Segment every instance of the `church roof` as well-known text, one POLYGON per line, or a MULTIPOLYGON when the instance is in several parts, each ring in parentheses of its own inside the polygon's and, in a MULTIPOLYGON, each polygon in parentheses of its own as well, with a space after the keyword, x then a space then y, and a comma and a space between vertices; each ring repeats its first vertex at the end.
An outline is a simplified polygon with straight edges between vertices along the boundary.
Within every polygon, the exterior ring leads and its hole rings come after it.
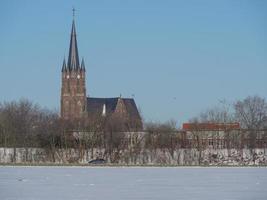
POLYGON ((89 115, 92 114, 101 114, 103 110, 103 106, 105 103, 106 109, 107 114, 113 113, 115 110, 117 104, 118 98, 96 98, 88 97, 87 100, 87 110, 89 115))
POLYGON ((130 117, 131 118, 135 118, 140 119, 140 116, 136 105, 134 99, 130 98, 122 98, 118 97, 112 98, 96 98, 88 97, 87 100, 87 109, 89 116, 90 114, 92 115, 101 114, 103 110, 103 106, 105 105, 107 115, 114 113, 119 99, 121 99, 123 102, 125 106, 126 110, 130 117))
POLYGON ((69 70, 78 69, 80 67, 79 60, 78 49, 77 44, 76 31, 75 26, 75 22, 73 18, 72 26, 70 42, 69 53, 67 66, 69 70))

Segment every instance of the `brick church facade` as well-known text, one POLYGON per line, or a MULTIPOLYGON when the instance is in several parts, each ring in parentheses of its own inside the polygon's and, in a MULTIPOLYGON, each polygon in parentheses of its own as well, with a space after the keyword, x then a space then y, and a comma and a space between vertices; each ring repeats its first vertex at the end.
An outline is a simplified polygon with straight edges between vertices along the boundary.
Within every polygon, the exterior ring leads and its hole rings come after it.
POLYGON ((72 25, 70 43, 69 49, 69 53, 67 63, 64 57, 64 59, 61 72, 62 76, 61 85, 61 118, 72 121, 73 120, 85 119, 92 120, 95 118, 101 118, 110 119, 116 117, 122 121, 129 130, 142 130, 142 122, 141 117, 138 111, 137 107, 133 98, 123 98, 119 97, 109 98, 103 98, 87 97, 86 90, 86 70, 83 58, 80 64, 76 34, 75 22, 73 18, 72 25))

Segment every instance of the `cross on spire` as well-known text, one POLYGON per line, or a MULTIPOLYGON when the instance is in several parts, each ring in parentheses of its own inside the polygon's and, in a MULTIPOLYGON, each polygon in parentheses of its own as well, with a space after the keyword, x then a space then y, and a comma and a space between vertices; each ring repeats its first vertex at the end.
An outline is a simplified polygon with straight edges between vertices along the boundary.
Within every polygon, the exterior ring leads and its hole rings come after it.
POLYGON ((76 10, 73 6, 72 10, 73 14, 73 19, 75 16, 75 12, 76 10))

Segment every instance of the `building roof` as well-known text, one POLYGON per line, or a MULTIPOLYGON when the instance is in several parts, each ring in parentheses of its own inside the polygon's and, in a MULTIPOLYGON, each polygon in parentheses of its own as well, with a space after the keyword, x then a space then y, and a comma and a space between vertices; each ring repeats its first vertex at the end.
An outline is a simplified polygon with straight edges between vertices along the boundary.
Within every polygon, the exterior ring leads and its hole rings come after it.
POLYGON ((214 131, 223 130, 233 130, 240 129, 240 124, 238 123, 183 123, 183 130, 189 131, 196 130, 214 131))
POLYGON ((94 115, 97 114, 101 114, 103 110, 103 106, 105 105, 106 109, 106 113, 109 114, 114 112, 117 104, 118 98, 96 98, 88 97, 87 100, 87 109, 89 116, 90 114, 94 115))
POLYGON ((98 115, 102 114, 104 105, 105 105, 105 109, 106 115, 109 115, 115 112, 117 104, 120 98, 122 100, 125 106, 126 110, 129 115, 130 118, 135 118, 140 119, 140 116, 136 105, 134 99, 130 98, 122 98, 118 97, 112 98, 98 98, 88 97, 87 100, 87 110, 89 115, 98 115))

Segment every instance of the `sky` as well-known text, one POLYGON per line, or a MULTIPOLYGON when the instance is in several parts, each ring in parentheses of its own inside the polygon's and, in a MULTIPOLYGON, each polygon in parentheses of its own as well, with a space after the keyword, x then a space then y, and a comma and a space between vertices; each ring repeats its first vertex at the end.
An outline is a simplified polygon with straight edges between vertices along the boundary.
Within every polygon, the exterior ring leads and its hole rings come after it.
POLYGON ((47 108, 59 110, 60 104, 61 68, 64 56, 67 58, 68 52, 72 19, 72 6, 76 9, 75 19, 79 52, 80 58, 84 57, 86 69, 87 83, 87 95, 93 97, 114 97, 122 95, 122 97, 134 97, 137 105, 140 109, 145 121, 165 121, 174 119, 179 125, 209 108, 218 105, 221 100, 225 100, 230 103, 251 95, 257 95, 267 98, 267 1, 261 0, 254 1, 238 0, 185 0, 181 1, 177 0, 116 0, 64 1, 50 0, 42 1, 34 0, 30 1, 0 0, 0 68, 1 72, 0 85, 0 102, 16 100, 26 98, 47 108))

